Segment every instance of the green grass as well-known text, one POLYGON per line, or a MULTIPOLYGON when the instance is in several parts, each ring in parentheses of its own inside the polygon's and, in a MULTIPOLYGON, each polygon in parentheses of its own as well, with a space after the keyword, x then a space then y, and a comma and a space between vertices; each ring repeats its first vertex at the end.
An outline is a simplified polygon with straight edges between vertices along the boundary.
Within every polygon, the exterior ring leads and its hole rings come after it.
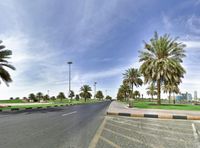
POLYGON ((196 105, 184 104, 165 104, 157 105, 156 103, 152 102, 133 102, 134 107, 138 108, 153 109, 160 109, 175 110, 189 110, 196 111, 200 111, 200 105, 196 105))
MULTIPOLYGON (((60 100, 50 101, 49 100, 49 104, 42 104, 28 105, 29 104, 25 105, 19 105, 7 107, 0 108, 2 110, 9 110, 13 108, 17 108, 22 109, 31 107, 34 108, 40 107, 45 108, 48 106, 54 107, 55 105, 59 106, 64 105, 75 105, 82 104, 95 103, 100 102, 102 101, 94 100, 90 99, 89 101, 88 99, 86 103, 85 101, 81 99, 82 100, 76 101, 77 100, 72 100, 72 102, 71 102, 68 100, 64 100, 61 102, 60 100)), ((18 102, 21 103, 23 102, 18 102)))
POLYGON ((0 103, 24 103, 24 101, 22 100, 0 100, 0 103))

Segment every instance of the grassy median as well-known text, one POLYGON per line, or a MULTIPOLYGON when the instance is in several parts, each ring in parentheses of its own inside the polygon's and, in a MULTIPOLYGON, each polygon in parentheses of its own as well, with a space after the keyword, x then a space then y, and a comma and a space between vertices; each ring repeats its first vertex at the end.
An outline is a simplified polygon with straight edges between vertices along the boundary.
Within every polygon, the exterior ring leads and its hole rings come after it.
MULTIPOLYGON (((29 105, 28 103, 24 105, 17 105, 6 107, 1 107, 0 110, 4 110, 19 109, 23 109, 30 108, 28 109, 33 108, 31 109, 38 108, 43 108, 60 106, 73 105, 83 104, 96 103, 100 102, 102 101, 91 99, 90 99, 85 102, 84 100, 80 99, 79 101, 75 100, 69 101, 71 100, 64 99, 66 100, 62 100, 62 101, 57 99, 57 100, 47 102, 50 104, 37 104, 29 105)), ((7 103, 9 102, 6 102, 4 99, 4 103, 7 103)), ((11 102, 13 103, 17 103, 17 102, 11 102)), ((23 102, 19 102, 18 103, 22 103, 23 102)), ((10 101, 9 103, 11 103, 10 101)))
POLYGON ((150 109, 160 109, 175 110, 189 110, 196 111, 200 111, 200 105, 184 104, 164 104, 158 105, 154 102, 133 102, 133 107, 139 108, 150 109))

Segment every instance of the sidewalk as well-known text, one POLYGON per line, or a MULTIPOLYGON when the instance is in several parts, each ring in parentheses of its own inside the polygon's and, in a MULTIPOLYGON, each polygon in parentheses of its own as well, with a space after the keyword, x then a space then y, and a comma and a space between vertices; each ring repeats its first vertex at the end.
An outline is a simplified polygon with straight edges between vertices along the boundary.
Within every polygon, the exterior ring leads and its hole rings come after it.
POLYGON ((109 115, 118 115, 123 116, 140 117, 158 118, 169 119, 177 119, 194 120, 200 120, 200 111, 188 111, 172 110, 154 109, 146 109, 132 108, 128 108, 128 106, 127 105, 117 101, 113 101, 110 105, 108 110, 107 113, 109 115))

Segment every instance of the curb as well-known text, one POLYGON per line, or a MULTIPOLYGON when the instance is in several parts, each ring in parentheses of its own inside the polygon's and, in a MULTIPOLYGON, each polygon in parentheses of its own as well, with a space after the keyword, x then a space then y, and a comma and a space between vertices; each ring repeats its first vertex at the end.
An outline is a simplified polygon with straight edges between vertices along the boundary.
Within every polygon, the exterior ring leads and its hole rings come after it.
POLYGON ((166 114, 167 115, 161 114, 144 114, 140 113, 142 114, 138 114, 132 113, 133 114, 129 113, 122 113, 118 112, 120 113, 114 112, 107 112, 107 115, 123 116, 132 117, 138 117, 149 118, 153 118, 168 119, 174 119, 189 120, 200 120, 200 116, 195 116, 187 115, 189 116, 185 115, 180 115, 166 114))

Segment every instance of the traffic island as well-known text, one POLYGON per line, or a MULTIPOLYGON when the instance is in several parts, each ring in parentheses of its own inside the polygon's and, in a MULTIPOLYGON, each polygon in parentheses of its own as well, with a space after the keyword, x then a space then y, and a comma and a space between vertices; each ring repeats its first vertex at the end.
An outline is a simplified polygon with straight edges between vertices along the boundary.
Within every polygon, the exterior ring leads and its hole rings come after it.
POLYGON ((114 101, 110 104, 108 111, 107 110, 107 115, 120 116, 134 117, 147 118, 152 118, 169 119, 174 119, 191 120, 200 120, 200 111, 192 111, 172 110, 154 109, 145 109, 133 108, 129 108, 124 104, 120 102, 114 101))

